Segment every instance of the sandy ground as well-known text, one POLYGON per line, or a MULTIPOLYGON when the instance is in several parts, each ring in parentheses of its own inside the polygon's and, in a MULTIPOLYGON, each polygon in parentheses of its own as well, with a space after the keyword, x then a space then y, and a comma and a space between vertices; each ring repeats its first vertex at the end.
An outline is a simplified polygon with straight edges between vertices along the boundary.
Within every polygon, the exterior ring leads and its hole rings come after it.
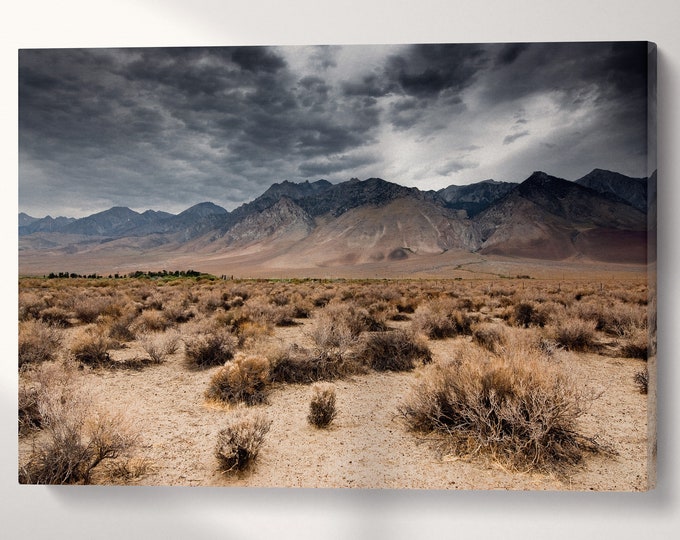
MULTIPOLYGON (((482 461, 470 462, 439 454, 428 440, 408 431, 397 415, 397 408, 428 366, 406 373, 370 373, 335 382, 338 415, 329 429, 321 430, 311 427, 306 420, 312 390, 310 385, 275 385, 267 404, 258 406, 273 422, 254 468, 246 473, 226 475, 220 472, 213 453, 217 434, 231 410, 205 401, 204 392, 216 368, 191 372, 182 363, 182 348, 163 364, 136 371, 83 370, 76 375, 95 400, 110 410, 122 412, 141 437, 137 455, 148 459, 153 468, 134 483, 145 485, 237 486, 356 488, 588 490, 643 490, 647 488, 648 396, 639 394, 633 382, 634 373, 644 367, 644 361, 595 355, 560 352, 558 360, 585 386, 601 394, 581 421, 580 431, 610 445, 617 455, 589 455, 565 476, 511 472, 498 465, 482 461)), ((430 342, 435 362, 445 361, 452 345, 451 340, 430 342)), ((277 329, 274 338, 289 342, 301 336, 304 326, 277 329)), ((27 440, 21 444, 25 452, 27 440)))

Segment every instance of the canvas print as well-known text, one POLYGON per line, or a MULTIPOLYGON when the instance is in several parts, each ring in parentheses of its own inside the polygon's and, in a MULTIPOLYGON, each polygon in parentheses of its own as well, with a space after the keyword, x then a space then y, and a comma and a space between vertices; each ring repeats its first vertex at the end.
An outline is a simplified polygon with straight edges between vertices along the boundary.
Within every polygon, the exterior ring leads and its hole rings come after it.
POLYGON ((188 47, 184 48, 25 49, 18 52, 19 85, 18 482, 25 484, 78 484, 195 486, 640 491, 655 487, 656 243, 656 46, 647 42, 532 43, 188 47))

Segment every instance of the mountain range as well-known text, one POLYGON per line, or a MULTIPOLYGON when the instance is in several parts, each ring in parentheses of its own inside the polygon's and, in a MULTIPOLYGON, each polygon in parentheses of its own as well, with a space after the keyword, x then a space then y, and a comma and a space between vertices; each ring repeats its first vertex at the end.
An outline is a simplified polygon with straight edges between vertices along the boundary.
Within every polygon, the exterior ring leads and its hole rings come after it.
POLYGON ((607 262, 642 263, 647 261, 647 231, 649 198, 656 195, 656 172, 649 179, 628 177, 615 172, 598 169, 572 182, 538 171, 519 184, 489 180, 463 186, 452 186, 436 191, 423 191, 374 178, 332 184, 326 180, 298 183, 286 181, 274 184, 256 199, 230 211, 210 202, 200 203, 176 215, 151 209, 141 213, 120 206, 79 219, 56 217, 36 218, 19 213, 19 263, 26 254, 67 265, 68 257, 117 253, 148 255, 183 253, 257 260, 262 265, 290 266, 300 265, 322 267, 380 262, 394 263, 424 255, 435 255, 452 251, 556 261, 582 259, 607 262))

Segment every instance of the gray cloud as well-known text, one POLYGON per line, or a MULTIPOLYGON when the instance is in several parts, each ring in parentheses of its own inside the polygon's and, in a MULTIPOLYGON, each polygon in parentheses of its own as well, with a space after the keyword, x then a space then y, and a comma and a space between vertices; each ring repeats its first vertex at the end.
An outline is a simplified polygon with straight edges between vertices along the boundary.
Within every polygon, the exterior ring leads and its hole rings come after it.
POLYGON ((391 56, 388 61, 385 72, 386 79, 392 82, 394 87, 409 96, 426 97, 437 97, 447 93, 457 93, 472 83, 479 70, 487 64, 488 58, 481 46, 470 44, 437 44, 435 45, 415 45, 406 50, 403 54, 391 56))
POLYGON ((474 162, 463 159, 454 159, 448 161, 441 166, 437 169, 437 173, 441 175, 446 176, 466 170, 474 169, 478 167, 479 163, 474 162))
POLYGON ((526 130, 520 132, 514 133, 506 136, 503 140, 503 145, 507 145, 512 143, 518 139, 524 137, 529 136, 530 132, 526 130))
POLYGON ((363 155, 362 154, 352 156, 344 155, 311 161, 302 163, 299 168, 300 172, 303 176, 327 176, 341 171, 358 169, 363 166, 375 163, 379 160, 375 156, 369 155, 363 155))
MULTIPOLYGON (((502 142, 507 146, 534 131, 539 112, 524 105, 540 97, 548 100, 575 120, 547 138, 557 151, 542 156, 540 142, 522 152, 523 159, 543 162, 547 171, 567 178, 571 166, 558 156, 574 156, 575 147, 594 165, 641 177, 646 152, 646 44, 583 43, 579 44, 421 45, 384 47, 364 65, 353 49, 349 65, 339 46, 297 47, 227 47, 145 49, 83 49, 21 50, 19 58, 19 209, 37 215, 82 215, 117 205, 177 211, 207 199, 231 209, 261 194, 273 181, 328 178, 332 181, 345 180, 365 170, 384 176, 389 169, 400 175, 386 180, 407 183, 421 180, 422 170, 435 170, 448 182, 470 166, 486 166, 479 156, 490 141, 484 137, 494 118, 485 111, 509 112, 515 128, 502 142), (433 143, 442 152, 464 149, 471 154, 436 168, 422 160, 440 163, 443 154, 429 155, 433 143), (411 159, 393 167, 394 159, 411 159)), ((482 171, 490 177, 508 178, 507 170, 521 175, 520 155, 494 155, 495 171, 482 171)), ((535 163, 525 163, 529 172, 540 167, 535 163)))

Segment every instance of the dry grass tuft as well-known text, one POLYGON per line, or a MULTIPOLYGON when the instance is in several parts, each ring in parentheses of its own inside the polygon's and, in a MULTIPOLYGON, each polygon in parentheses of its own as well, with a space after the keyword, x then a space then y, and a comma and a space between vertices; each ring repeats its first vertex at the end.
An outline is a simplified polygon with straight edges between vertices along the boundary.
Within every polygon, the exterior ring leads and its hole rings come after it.
POLYGON ((251 467, 259 453, 260 447, 271 426, 271 422, 263 413, 252 413, 247 415, 242 411, 236 411, 231 415, 226 427, 219 432, 215 452, 221 470, 225 473, 243 471, 251 467))
POLYGON ((421 333, 432 339, 442 339, 459 335, 470 335, 472 320, 465 312, 457 308, 456 303, 452 300, 448 299, 442 300, 431 301, 418 307, 415 312, 412 318, 412 327, 414 332, 421 333))
POLYGON ((112 342, 109 337, 96 329, 83 332, 74 339, 71 346, 71 352, 76 361, 91 367, 101 367, 111 365, 112 361, 108 352, 112 347, 112 342))
POLYGON ((585 450, 597 451, 598 445, 577 433, 577 421, 583 413, 588 397, 563 373, 551 364, 534 355, 525 355, 523 351, 518 351, 510 358, 485 358, 480 354, 468 354, 464 359, 441 366, 436 364, 399 410, 410 428, 418 431, 444 433, 446 444, 458 455, 469 456, 486 455, 519 469, 538 469, 557 470, 580 461, 585 450))
POLYGON ((37 364, 55 360, 62 343, 62 334, 58 329, 43 322, 36 320, 28 320, 19 324, 18 349, 18 364, 20 368, 25 365, 30 364, 37 364))
POLYGON ((193 337, 185 340, 185 362, 189 367, 202 369, 221 365, 234 357, 237 341, 228 331, 215 331, 214 332, 193 337))
POLYGON ((105 469, 105 484, 129 484, 152 472, 154 468, 152 461, 146 458, 134 457, 126 459, 112 461, 106 464, 105 469))
POLYGON ((432 359, 431 353, 424 339, 419 337, 412 333, 400 330, 369 334, 364 341, 362 349, 358 357, 371 368, 378 371, 409 371, 415 368, 417 362, 430 363, 432 359))
POLYGON ((271 382, 294 383, 308 384, 314 382, 335 380, 366 370, 353 357, 342 354, 336 350, 328 349, 318 349, 312 350, 294 345, 287 348, 282 348, 270 355, 271 365, 271 382))
POLYGON ((648 394, 648 388, 649 376, 647 368, 636 372, 634 378, 634 382, 638 388, 639 392, 644 395, 648 394))
POLYGON ((620 349, 620 355, 624 357, 647 360, 648 356, 649 337, 649 333, 646 329, 636 328, 630 328, 619 338, 622 342, 620 349))
POLYGON ((336 404, 336 396, 334 388, 329 385, 316 385, 312 388, 313 394, 310 403, 309 411, 307 419, 310 424, 318 428, 327 428, 337 415, 336 404))
POLYGON ((494 323, 480 323, 473 327, 472 335, 474 342, 492 353, 498 353, 507 340, 506 333, 503 325, 494 323))
POLYGON ((94 409, 86 396, 73 391, 67 387, 59 388, 44 388, 38 401, 41 419, 42 434, 40 438, 35 440, 31 453, 26 463, 19 466, 19 482, 25 484, 90 484, 94 470, 103 461, 116 459, 128 453, 135 446, 136 438, 121 417, 111 415, 94 409))
POLYGON ((151 363, 156 364, 163 363, 167 357, 177 352, 179 341, 179 336, 175 333, 167 334, 150 334, 146 335, 141 338, 141 344, 151 363))
POLYGON ((594 349, 595 345, 595 323, 591 321, 586 321, 576 318, 572 318, 564 321, 553 330, 553 338, 557 345, 567 350, 583 352, 594 349))
POLYGON ((239 353, 234 359, 226 364, 212 376, 209 387, 206 393, 206 398, 231 403, 244 403, 249 406, 266 402, 270 380, 270 364, 268 359, 262 356, 246 355, 239 353))

